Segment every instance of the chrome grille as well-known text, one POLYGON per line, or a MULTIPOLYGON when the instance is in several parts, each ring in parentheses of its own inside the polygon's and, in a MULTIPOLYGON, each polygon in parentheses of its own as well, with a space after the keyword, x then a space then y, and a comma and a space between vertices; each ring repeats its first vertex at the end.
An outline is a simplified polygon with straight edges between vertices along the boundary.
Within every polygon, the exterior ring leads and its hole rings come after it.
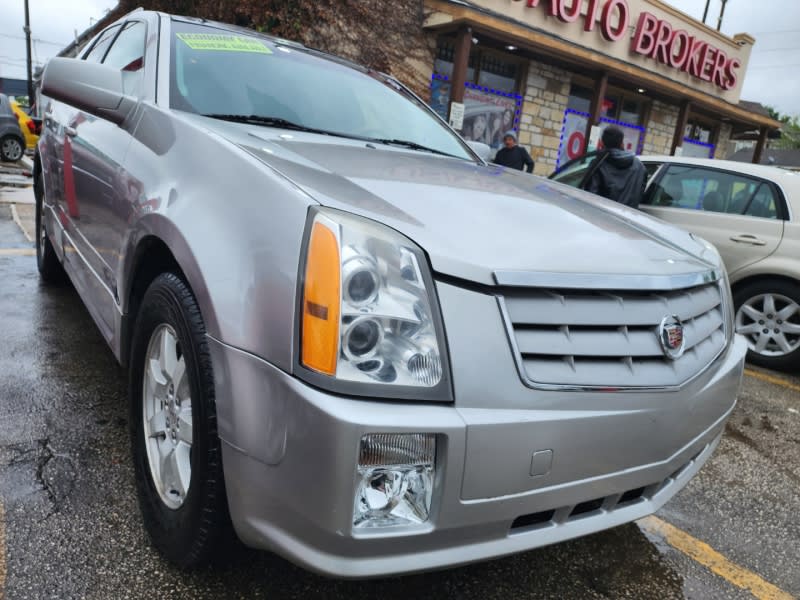
POLYGON ((559 385, 583 387, 665 387, 681 385, 698 374, 719 355, 726 343, 724 304, 720 284, 716 282, 687 289, 671 291, 602 291, 535 289, 514 289, 507 292, 501 300, 522 377, 528 384, 559 385), (669 359, 663 353, 658 336, 658 327, 664 317, 676 315, 684 325, 685 354, 676 360, 669 359))

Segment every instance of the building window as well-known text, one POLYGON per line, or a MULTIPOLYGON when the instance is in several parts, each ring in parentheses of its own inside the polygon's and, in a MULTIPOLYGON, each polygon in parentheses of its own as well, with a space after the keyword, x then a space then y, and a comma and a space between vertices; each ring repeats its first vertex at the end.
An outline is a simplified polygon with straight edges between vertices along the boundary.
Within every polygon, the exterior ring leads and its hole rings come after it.
POLYGON ((714 133, 714 127, 691 118, 685 127, 682 148, 682 155, 686 156, 708 158, 713 158, 715 154, 715 144, 713 143, 714 133))
MULTIPOLYGON (((591 151, 597 148, 588 147, 585 135, 590 117, 591 103, 595 93, 591 87, 572 82, 562 124, 560 142, 556 162, 557 167, 568 161, 579 157, 586 151, 591 151)), ((645 129, 641 124, 646 103, 640 98, 626 92, 613 90, 603 99, 600 109, 600 124, 601 128, 608 124, 618 125, 624 132, 623 148, 637 154, 642 154, 645 135, 645 129)))
POLYGON ((712 129, 696 121, 690 120, 687 124, 684 133, 684 137, 689 140, 702 142, 705 143, 709 143, 712 135, 712 129))
MULTIPOLYGON (((434 73, 451 78, 453 74, 453 68, 455 49, 453 42, 445 39, 439 41, 437 48, 437 54, 434 66, 434 73)), ((468 63, 467 81, 474 81, 476 57, 471 52, 468 63)))
MULTIPOLYGON (((601 117, 625 123, 631 125, 641 125, 645 104, 639 97, 623 92, 614 92, 607 95, 603 100, 601 107, 601 117)), ((567 108, 580 112, 589 113, 594 92, 590 87, 572 83, 567 108)))
POLYGON ((576 84, 572 84, 570 90, 567 107, 569 109, 580 112, 589 113, 591 108, 591 103, 593 95, 593 89, 576 84))
MULTIPOLYGON (((522 101, 522 96, 518 93, 521 64, 521 60, 487 48, 473 47, 469 57, 464 94, 465 116, 461 132, 464 139, 482 142, 495 149, 501 147, 504 134, 509 131, 518 132, 522 101)), ((444 118, 447 118, 450 90, 452 82, 455 48, 452 39, 439 39, 431 86, 431 107, 444 118)))
POLYGON ((643 110, 643 103, 642 101, 629 98, 624 98, 620 109, 619 120, 625 122, 638 125, 641 125, 643 110))
POLYGON ((477 83, 481 86, 484 86, 506 92, 512 92, 516 90, 518 70, 518 65, 514 62, 505 61, 498 55, 483 52, 480 58, 480 70, 477 83))

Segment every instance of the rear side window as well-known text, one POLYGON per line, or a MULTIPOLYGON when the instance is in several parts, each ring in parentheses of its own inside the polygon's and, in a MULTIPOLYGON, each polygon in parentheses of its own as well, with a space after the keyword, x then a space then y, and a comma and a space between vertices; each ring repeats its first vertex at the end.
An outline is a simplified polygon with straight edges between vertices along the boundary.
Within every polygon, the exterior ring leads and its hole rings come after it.
POLYGON ((115 25, 102 33, 95 43, 90 51, 84 56, 84 60, 92 62, 101 62, 107 49, 120 27, 120 25, 115 25))
POLYGON ((779 213, 779 204, 772 187, 767 183, 744 175, 689 165, 669 165, 664 175, 658 182, 646 200, 646 204, 699 210, 703 211, 752 216, 777 220, 779 213))

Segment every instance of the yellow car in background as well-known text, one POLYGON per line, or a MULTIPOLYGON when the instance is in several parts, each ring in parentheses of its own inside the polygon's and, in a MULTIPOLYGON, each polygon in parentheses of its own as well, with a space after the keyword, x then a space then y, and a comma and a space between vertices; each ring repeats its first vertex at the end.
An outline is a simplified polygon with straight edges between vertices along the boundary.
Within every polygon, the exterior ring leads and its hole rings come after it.
POLYGON ((31 150, 35 149, 39 138, 38 129, 34 120, 26 113, 18 102, 10 99, 9 103, 12 110, 18 119, 19 125, 25 139, 26 149, 31 150))

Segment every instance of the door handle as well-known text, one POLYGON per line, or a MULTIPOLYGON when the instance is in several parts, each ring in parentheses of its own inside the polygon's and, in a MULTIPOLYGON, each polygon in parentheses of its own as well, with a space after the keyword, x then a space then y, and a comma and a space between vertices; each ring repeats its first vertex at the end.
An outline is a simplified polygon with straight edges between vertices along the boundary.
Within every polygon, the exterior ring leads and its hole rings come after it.
POLYGON ((66 126, 65 129, 65 134, 70 137, 74 137, 77 136, 77 131, 75 127, 70 126, 66 126))
POLYGON ((729 239, 734 242, 740 243, 744 243, 756 246, 765 246, 767 242, 753 235, 749 234, 738 234, 740 235, 731 236, 729 239))

